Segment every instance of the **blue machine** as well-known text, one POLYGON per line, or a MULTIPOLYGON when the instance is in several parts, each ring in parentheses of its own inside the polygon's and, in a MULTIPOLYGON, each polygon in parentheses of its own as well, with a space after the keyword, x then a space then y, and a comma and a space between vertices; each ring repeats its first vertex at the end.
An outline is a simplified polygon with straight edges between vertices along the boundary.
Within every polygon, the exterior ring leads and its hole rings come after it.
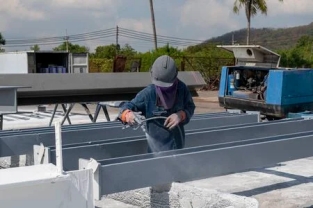
POLYGON ((236 59, 236 66, 224 66, 221 73, 219 93, 219 102, 221 106, 227 109, 239 109, 243 111, 257 111, 266 116, 271 118, 278 119, 290 117, 300 117, 309 113, 302 113, 313 110, 313 69, 295 69, 279 68, 280 57, 279 55, 260 46, 240 46, 233 45, 229 46, 219 46, 225 49, 232 51, 236 59))

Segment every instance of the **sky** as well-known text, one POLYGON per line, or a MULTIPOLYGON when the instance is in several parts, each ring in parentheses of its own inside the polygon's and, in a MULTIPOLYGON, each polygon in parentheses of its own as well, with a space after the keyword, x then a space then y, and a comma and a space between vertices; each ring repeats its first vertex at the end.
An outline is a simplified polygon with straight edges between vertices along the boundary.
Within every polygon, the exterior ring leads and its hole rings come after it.
MULTIPOLYGON (((0 31, 5 39, 27 39, 52 37, 78 34, 114 28, 118 25, 121 28, 133 30, 140 32, 153 33, 151 19, 149 0, 32 0, 0 0, 0 31)), ((157 35, 183 38, 187 39, 204 40, 246 27, 246 21, 244 10, 240 10, 240 14, 234 14, 232 8, 235 0, 154 0, 154 4, 156 27, 157 35)), ((300 25, 306 25, 313 22, 313 0, 284 0, 283 4, 276 0, 267 0, 268 4, 268 14, 265 16, 260 14, 252 19, 252 27, 259 28, 267 27, 276 28, 282 28, 300 25)), ((134 48, 139 51, 145 51, 153 49, 154 45, 152 41, 137 40, 125 37, 119 37, 119 43, 122 45, 128 43, 134 48)), ((76 43, 89 47, 91 52, 99 45, 107 45, 115 42, 115 36, 105 38, 78 42, 76 43)), ((29 50, 29 46, 21 47, 4 47, 6 51, 25 50, 29 50)), ((49 50, 57 45, 39 45, 41 49, 49 50)))

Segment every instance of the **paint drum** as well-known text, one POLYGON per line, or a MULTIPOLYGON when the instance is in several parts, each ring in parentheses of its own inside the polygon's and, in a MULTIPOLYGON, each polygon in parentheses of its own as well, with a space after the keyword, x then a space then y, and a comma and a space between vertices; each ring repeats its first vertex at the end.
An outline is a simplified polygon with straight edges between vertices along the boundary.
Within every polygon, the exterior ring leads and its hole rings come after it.
POLYGON ((62 66, 58 66, 57 69, 57 73, 63 73, 63 67, 62 66))
POLYGON ((40 71, 40 73, 49 73, 49 68, 41 68, 40 71))
POLYGON ((49 67, 49 73, 57 73, 57 68, 55 67, 49 67))

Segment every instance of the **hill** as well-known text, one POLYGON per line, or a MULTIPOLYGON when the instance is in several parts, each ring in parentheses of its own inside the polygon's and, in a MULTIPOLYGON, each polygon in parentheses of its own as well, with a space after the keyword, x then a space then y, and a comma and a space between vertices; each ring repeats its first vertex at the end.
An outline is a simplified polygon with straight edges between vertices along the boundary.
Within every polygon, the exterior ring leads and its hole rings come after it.
MULTIPOLYGON (((302 36, 306 35, 313 36, 313 21, 311 24, 294 27, 286 28, 251 28, 250 36, 250 44, 256 44, 261 45, 268 48, 272 50, 288 49, 295 46, 297 42, 302 36)), ((221 36, 215 37, 208 40, 204 43, 222 44, 226 45, 227 44, 232 44, 232 40, 233 36, 236 44, 246 44, 246 28, 227 33, 221 36)))

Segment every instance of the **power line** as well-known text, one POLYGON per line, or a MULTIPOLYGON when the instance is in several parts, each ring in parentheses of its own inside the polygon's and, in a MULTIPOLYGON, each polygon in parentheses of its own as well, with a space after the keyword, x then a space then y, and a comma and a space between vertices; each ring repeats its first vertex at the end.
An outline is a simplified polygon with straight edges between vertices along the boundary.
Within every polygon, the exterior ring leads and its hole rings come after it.
POLYGON ((40 43, 59 42, 63 42, 65 38, 67 38, 72 42, 78 40, 85 40, 97 38, 105 37, 105 36, 114 34, 114 31, 110 32, 105 32, 97 34, 92 34, 84 36, 72 36, 70 35, 66 36, 62 36, 57 38, 33 39, 27 39, 16 41, 7 40, 7 45, 20 44, 30 44, 28 43, 36 44, 40 43))
MULTIPOLYGON (((52 43, 59 42, 63 42, 66 37, 64 36, 56 36, 54 37, 37 38, 25 39, 7 39, 7 46, 11 45, 15 45, 22 44, 20 45, 29 44, 46 44, 47 42, 52 43)), ((72 35, 67 35, 68 39, 72 42, 76 40, 79 41, 87 40, 91 39, 102 38, 103 36, 110 35, 114 33, 116 33, 116 28, 109 28, 111 29, 102 30, 91 32, 72 35)), ((123 32, 128 34, 132 33, 134 35, 140 35, 145 37, 145 38, 149 37, 147 38, 153 37, 153 34, 141 32, 136 31, 123 28, 118 28, 123 32)), ((187 39, 175 37, 165 36, 159 35, 159 37, 162 37, 162 40, 167 41, 179 40, 184 41, 184 40, 190 42, 188 41, 192 39, 187 39)), ((202 42, 200 41, 198 40, 198 42, 202 42)))
MULTIPOLYGON (((82 37, 82 36, 84 37, 90 35, 101 34, 105 32, 111 32, 115 30, 115 28, 110 28, 108 29, 102 30, 90 32, 85 33, 81 33, 73 35, 71 35, 69 36, 74 38, 77 37, 82 37)), ((11 41, 23 41, 27 40, 25 41, 31 40, 29 41, 36 40, 42 40, 57 39, 61 39, 65 37, 63 36, 55 36, 51 37, 36 38, 20 39, 7 39, 6 37, 6 40, 11 41)))
MULTIPOLYGON (((193 40, 193 41, 186 39, 185 40, 181 38, 176 38, 172 37, 170 38, 166 38, 162 36, 161 36, 157 39, 159 40, 175 42, 188 43, 200 43, 203 41, 197 41, 193 40)), ((151 35, 144 33, 130 31, 120 30, 121 35, 122 34, 135 36, 139 37, 148 38, 154 38, 151 35)))
MULTIPOLYGON (((124 34, 120 34, 120 36, 129 38, 143 41, 154 42, 154 40, 152 38, 148 37, 141 36, 129 34, 126 34, 122 33, 124 34)), ((167 43, 171 45, 182 46, 190 45, 193 43, 187 42, 179 42, 170 40, 166 40, 158 39, 158 42, 161 43, 167 44, 167 43)))
MULTIPOLYGON (((113 37, 115 36, 115 34, 111 34, 111 35, 104 36, 91 38, 83 39, 70 40, 69 42, 73 43, 78 42, 86 41, 91 40, 95 40, 104 38, 113 37)), ((38 45, 53 45, 60 44, 64 43, 64 39, 63 41, 47 42, 35 43, 38 45)), ((28 46, 32 46, 35 44, 31 43, 24 43, 22 44, 17 44, 5 45, 5 47, 11 47, 28 46)))
MULTIPOLYGON (((49 45, 62 44, 67 40, 70 42, 77 42, 90 41, 104 39, 116 36, 118 33, 118 37, 122 37, 130 39, 134 39, 140 42, 155 42, 154 35, 149 33, 136 31, 134 30, 119 27, 117 28, 112 28, 101 30, 89 32, 70 35, 38 38, 18 39, 6 39, 6 45, 2 47, 18 47, 38 45, 49 45)), ((158 43, 163 44, 169 44, 173 46, 190 46, 196 44, 210 43, 217 44, 231 44, 231 40, 223 42, 217 41, 208 41, 192 39, 177 37, 158 35, 158 43)), ((261 43, 255 39, 251 41, 251 43, 258 44, 272 44, 270 43, 282 44, 288 41, 295 40, 299 39, 299 36, 292 36, 294 37, 282 38, 277 38, 274 40, 269 40, 265 42, 261 43)))
MULTIPOLYGON (((204 42, 205 40, 194 39, 182 38, 170 36, 158 35, 158 37, 162 37, 171 39, 175 39, 186 40, 200 42, 204 42)), ((143 34, 152 35, 152 34, 144 32, 140 32, 133 30, 130 29, 120 28, 121 30, 134 32, 143 34)))

